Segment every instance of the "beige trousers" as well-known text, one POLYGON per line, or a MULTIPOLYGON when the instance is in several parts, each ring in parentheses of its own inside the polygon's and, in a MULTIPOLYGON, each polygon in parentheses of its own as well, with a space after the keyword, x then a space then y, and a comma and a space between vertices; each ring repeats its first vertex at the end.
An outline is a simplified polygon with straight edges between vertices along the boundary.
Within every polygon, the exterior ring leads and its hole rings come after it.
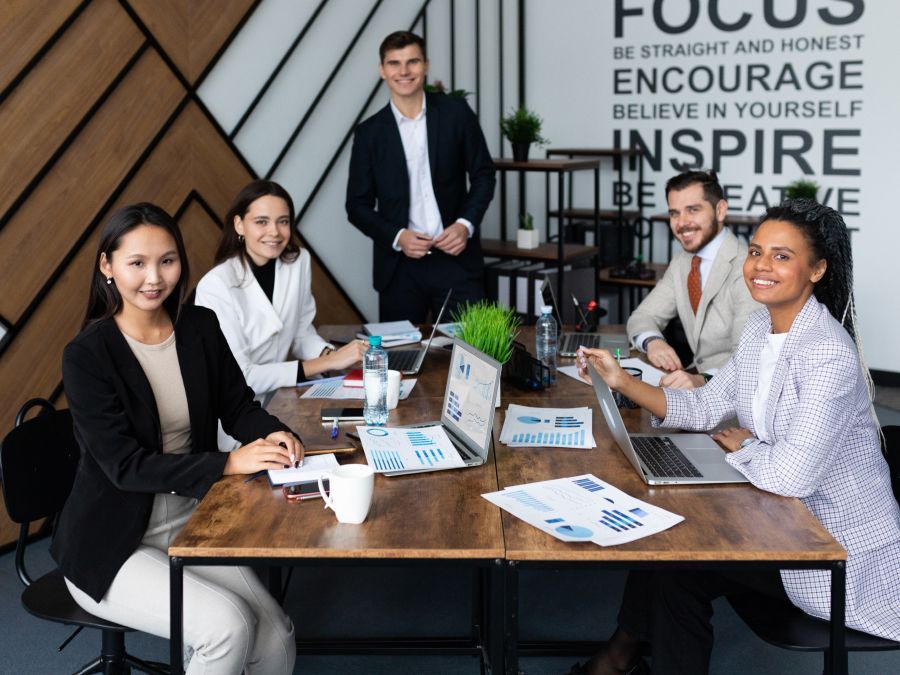
MULTIPOLYGON (((186 669, 187 675, 237 675, 241 673, 265 675, 290 675, 293 671, 296 652, 293 624, 251 569, 233 566, 211 567, 198 566, 184 568, 184 642, 194 652, 186 669)), ((193 506, 178 502, 183 499, 170 495, 157 495, 148 531, 138 548, 120 569, 103 599, 98 603, 66 580, 69 589, 78 605, 97 616, 141 631, 168 639, 170 634, 168 545, 177 533, 193 506)))

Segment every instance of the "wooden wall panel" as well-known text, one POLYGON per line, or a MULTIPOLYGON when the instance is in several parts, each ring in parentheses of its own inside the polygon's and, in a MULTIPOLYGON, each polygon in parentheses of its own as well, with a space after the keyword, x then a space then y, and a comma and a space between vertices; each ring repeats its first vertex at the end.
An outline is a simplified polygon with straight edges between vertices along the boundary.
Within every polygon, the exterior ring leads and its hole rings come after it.
POLYGON ((0 14, 0 90, 6 88, 10 83, 51 37, 79 5, 80 0, 4 0, 0 14))
POLYGON ((175 64, 181 73, 187 73, 190 61, 190 41, 188 17, 188 8, 185 0, 130 0, 130 5, 157 40, 162 48, 175 64))
POLYGON ((122 180, 171 114, 184 93, 177 81, 155 52, 149 50, 141 58, 132 71, 57 163, 53 171, 36 189, 30 198, 0 232, 0 267, 10 274, 7 290, 0 298, 0 314, 15 322, 44 284, 49 269, 54 269, 63 259, 73 242, 122 180), (38 259, 43 261, 42 265, 33 264, 38 259))
POLYGON ((178 222, 184 238, 190 264, 191 276, 189 288, 193 289, 199 281, 213 266, 215 251, 221 236, 221 230, 217 219, 213 220, 205 210, 197 201, 192 201, 178 222))
POLYGON ((17 140, 8 149, 0 166, 0 214, 4 213, 59 147, 143 43, 142 35, 115 0, 97 0, 86 9, 11 95, 0 110, 0 138, 17 140), (91 45, 91 49, 86 51, 83 45, 91 45))

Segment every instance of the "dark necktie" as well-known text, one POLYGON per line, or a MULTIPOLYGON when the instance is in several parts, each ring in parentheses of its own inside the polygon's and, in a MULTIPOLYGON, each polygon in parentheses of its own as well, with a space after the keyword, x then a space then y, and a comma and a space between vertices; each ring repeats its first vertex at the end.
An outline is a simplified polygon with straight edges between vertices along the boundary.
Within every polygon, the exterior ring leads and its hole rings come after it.
POLYGON ((691 269, 687 278, 687 285, 690 303, 694 314, 696 315, 700 302, 702 291, 700 269, 701 257, 696 255, 692 257, 691 269))

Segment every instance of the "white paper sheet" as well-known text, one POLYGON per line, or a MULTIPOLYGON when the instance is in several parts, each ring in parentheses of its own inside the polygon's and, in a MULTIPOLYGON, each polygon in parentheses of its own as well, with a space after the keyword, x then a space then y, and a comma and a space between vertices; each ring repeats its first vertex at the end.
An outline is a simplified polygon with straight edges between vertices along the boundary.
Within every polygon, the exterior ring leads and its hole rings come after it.
POLYGON ((275 486, 317 480, 320 475, 339 465, 334 454, 323 454, 305 457, 303 466, 296 468, 269 470, 268 475, 271 484, 275 486))
POLYGON ((589 449, 596 446, 592 433, 592 409, 587 407, 571 408, 552 408, 532 407, 510 404, 507 409, 503 426, 499 439, 503 443, 511 447, 563 447, 589 449))
MULTIPOLYGON (((304 399, 326 399, 365 400, 364 387, 347 387, 342 385, 342 381, 339 379, 332 381, 325 381, 314 384, 300 397, 304 399)), ((400 385, 400 393, 399 400, 405 400, 409 396, 417 381, 416 377, 408 379, 402 379, 400 385)))
POLYGON ((403 428, 364 426, 357 426, 357 432, 361 440, 368 464, 378 473, 411 470, 436 470, 457 468, 464 466, 464 462, 440 425, 427 427, 403 428))
POLYGON ((602 546, 616 545, 636 540, 665 530, 684 520, 681 516, 636 499, 591 474, 508 487, 502 491, 481 495, 486 499, 519 518, 556 538, 566 542, 589 541, 602 546))

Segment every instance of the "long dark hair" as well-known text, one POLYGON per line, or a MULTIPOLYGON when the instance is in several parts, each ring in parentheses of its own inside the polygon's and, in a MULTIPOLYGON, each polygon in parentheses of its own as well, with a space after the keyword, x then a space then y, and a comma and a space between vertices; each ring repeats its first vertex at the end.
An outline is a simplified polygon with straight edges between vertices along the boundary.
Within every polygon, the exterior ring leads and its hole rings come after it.
POLYGON ((181 274, 176 287, 162 304, 172 318, 173 322, 177 320, 187 292, 189 277, 189 265, 182 235, 176 222, 165 210, 153 204, 144 202, 123 207, 112 214, 102 229, 92 272, 88 301, 82 328, 98 321, 112 317, 122 309, 122 299, 114 282, 109 284, 99 267, 102 253, 111 261, 113 254, 119 247, 124 236, 137 227, 145 224, 162 228, 173 237, 181 265, 181 274))
POLYGON ((215 265, 235 256, 240 256, 243 262, 247 260, 246 247, 239 237, 234 227, 234 221, 236 217, 243 219, 246 215, 252 203, 263 196, 274 196, 283 199, 288 205, 291 226, 288 243, 279 258, 285 262, 293 262, 299 254, 300 248, 300 242, 294 227, 295 214, 293 201, 287 191, 276 182, 263 179, 257 179, 245 186, 235 197, 225 216, 223 227, 222 237, 215 255, 215 265))
POLYGON ((811 199, 799 198, 785 200, 782 204, 769 208, 760 221, 775 220, 789 222, 802 232, 811 246, 816 261, 824 259, 827 263, 826 271, 814 287, 814 295, 845 328, 852 338, 856 339, 856 319, 853 294, 853 264, 849 233, 842 217, 838 212, 811 199))

